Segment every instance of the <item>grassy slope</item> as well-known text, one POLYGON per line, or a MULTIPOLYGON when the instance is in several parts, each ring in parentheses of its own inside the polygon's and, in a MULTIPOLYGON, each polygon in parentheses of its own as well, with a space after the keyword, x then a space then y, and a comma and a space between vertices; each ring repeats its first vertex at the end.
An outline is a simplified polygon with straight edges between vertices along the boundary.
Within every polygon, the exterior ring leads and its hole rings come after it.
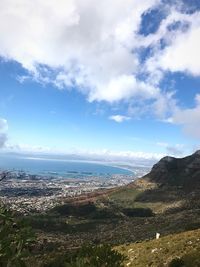
POLYGON ((173 259, 177 257, 181 257, 184 261, 186 267, 196 267, 200 266, 200 229, 196 230, 170 235, 163 237, 157 240, 153 240, 140 243, 134 243, 127 245, 123 245, 116 247, 117 250, 129 258, 126 260, 125 266, 134 267, 143 267, 147 266, 156 267, 168 266, 169 262, 173 259))
MULTIPOLYGON (((161 191, 158 196, 158 192, 154 192, 155 188, 149 189, 147 189, 151 192, 152 191, 151 195, 155 196, 154 198, 157 196, 157 199, 151 199, 150 198, 147 194, 146 187, 144 186, 143 188, 140 184, 140 186, 134 187, 125 187, 110 193, 109 196, 109 200, 113 201, 116 205, 125 208, 139 208, 137 207, 146 208, 150 208, 156 213, 161 213, 170 208, 173 208, 178 207, 182 204, 182 200, 176 196, 172 199, 169 198, 163 201, 161 197, 165 195, 169 195, 169 192, 165 191, 161 191), (141 199, 142 197, 143 195, 143 200, 141 199)), ((177 192, 176 189, 175 192, 177 192)))
POLYGON ((135 200, 136 197, 140 194, 140 190, 133 188, 123 187, 125 188, 120 188, 120 189, 114 192, 109 195, 109 199, 114 202, 118 205, 124 207, 133 207, 135 200))

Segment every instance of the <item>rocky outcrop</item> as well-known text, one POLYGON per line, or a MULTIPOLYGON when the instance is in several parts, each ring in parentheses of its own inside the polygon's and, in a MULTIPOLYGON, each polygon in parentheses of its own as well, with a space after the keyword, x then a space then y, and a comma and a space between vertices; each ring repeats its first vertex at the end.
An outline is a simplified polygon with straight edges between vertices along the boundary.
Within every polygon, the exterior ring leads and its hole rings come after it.
POLYGON ((189 189, 196 188, 200 188, 200 150, 198 150, 198 151, 191 155, 183 158, 178 158, 170 157, 168 156, 161 159, 158 163, 154 165, 150 173, 143 177, 143 179, 147 179, 150 181, 160 184, 183 187, 189 189))

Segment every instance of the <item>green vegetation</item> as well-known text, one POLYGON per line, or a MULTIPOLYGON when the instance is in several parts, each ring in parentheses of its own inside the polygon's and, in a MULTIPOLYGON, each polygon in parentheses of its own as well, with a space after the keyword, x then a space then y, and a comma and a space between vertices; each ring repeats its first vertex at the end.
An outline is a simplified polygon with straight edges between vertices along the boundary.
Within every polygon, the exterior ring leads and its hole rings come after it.
POLYGON ((185 265, 183 259, 179 258, 177 258, 173 259, 169 264, 169 267, 184 267, 185 265))
POLYGON ((33 240, 33 236, 32 232, 29 227, 26 226, 23 221, 14 219, 14 218, 11 213, 6 209, 2 207, 0 209, 0 266, 3 267, 22 267, 26 266, 25 262, 25 258, 29 255, 29 251, 30 245, 31 244, 33 240))
POLYGON ((141 194, 141 191, 137 189, 133 188, 129 188, 125 187, 118 190, 117 190, 109 195, 109 197, 110 201, 114 202, 117 206, 125 208, 133 208, 134 206, 135 200, 138 195, 141 194))
MULTIPOLYGON (((51 248, 53 249, 49 256, 44 257, 44 251, 41 250, 42 254, 38 254, 36 250, 37 246, 33 244, 34 239, 30 227, 27 227, 23 220, 19 219, 12 214, 7 210, 1 207, 0 212, 0 267, 24 267, 28 266, 41 267, 65 267, 69 266, 74 267, 122 267, 125 257, 118 252, 113 249, 110 245, 106 245, 90 246, 92 245, 82 246, 81 248, 74 251, 70 251, 58 255, 54 246, 51 248), (31 257, 29 251, 31 249, 35 250, 31 257), (39 256, 37 260, 37 255, 39 256)), ((47 249, 48 245, 47 243, 45 250, 47 249)))
POLYGON ((108 245, 100 245, 96 246, 84 246, 80 249, 73 253, 62 255, 60 255, 52 260, 48 263, 43 266, 45 267, 78 267, 120 267, 124 266, 123 263, 126 258, 126 257, 121 254, 108 245))
MULTIPOLYGON (((1 238, 0 243, 0 266, 5 267, 20 267, 24 266, 45 267, 121 267, 129 262, 129 266, 140 267, 147 266, 158 267, 167 266, 171 267, 186 266, 184 267, 200 266, 200 230, 196 230, 188 232, 184 232, 177 234, 166 235, 158 240, 143 241, 138 243, 131 243, 128 245, 121 245, 114 248, 110 245, 94 245, 95 240, 93 240, 90 245, 80 247, 82 243, 77 240, 79 247, 69 247, 74 243, 69 240, 69 244, 65 246, 61 249, 61 243, 50 243, 48 239, 48 231, 44 236, 47 240, 42 244, 38 239, 36 244, 31 243, 33 241, 31 232, 21 220, 15 218, 11 213, 2 208, 0 214, 1 229, 0 234, 1 238), (31 258, 29 253, 30 247, 33 250, 31 258)), ((140 217, 133 221, 130 217, 130 221, 126 218, 127 228, 124 227, 125 221, 121 221, 122 231, 120 225, 118 229, 117 234, 121 233, 124 237, 123 243, 127 242, 129 236, 132 230, 134 233, 143 234, 145 238, 149 232, 155 234, 156 228, 152 225, 154 219, 157 224, 162 223, 168 224, 167 218, 171 215, 165 215, 161 221, 153 217, 140 217)), ((96 231, 89 229, 83 229, 84 240, 88 241, 91 231, 91 237, 96 231), (87 233, 88 237, 84 234, 87 233)), ((72 228, 81 222, 76 218, 70 217, 68 223, 72 228)), ((109 225, 104 234, 107 235, 112 233, 109 225)), ((56 223, 56 218, 47 214, 45 219, 54 218, 56 223)), ((172 229, 176 232, 176 227, 180 229, 177 225, 171 225, 172 229)), ((99 228, 98 221, 94 221, 94 225, 99 228)), ((116 238, 116 233, 112 236, 112 240, 116 238)), ((80 232, 75 236, 75 231, 72 236, 78 237, 80 232)), ((138 236, 135 236, 135 241, 139 240, 138 236)), ((99 234, 102 235, 103 229, 102 228, 99 234)), ((102 244, 101 238, 97 241, 102 244)), ((41 215, 37 215, 42 219, 41 215)), ((106 218, 105 222, 109 222, 106 218)), ((59 234, 58 238, 62 237, 59 234)), ((66 217, 59 217, 65 219, 66 217)))
POLYGON ((97 209, 94 203, 86 203, 84 204, 74 205, 70 204, 66 204, 58 206, 52 209, 52 212, 58 213, 59 215, 76 216, 82 216, 86 217, 92 213, 94 213, 96 210, 97 209))
POLYGON ((154 215, 151 209, 149 208, 126 208, 128 209, 124 209, 122 210, 125 215, 129 217, 150 217, 154 216, 154 215))

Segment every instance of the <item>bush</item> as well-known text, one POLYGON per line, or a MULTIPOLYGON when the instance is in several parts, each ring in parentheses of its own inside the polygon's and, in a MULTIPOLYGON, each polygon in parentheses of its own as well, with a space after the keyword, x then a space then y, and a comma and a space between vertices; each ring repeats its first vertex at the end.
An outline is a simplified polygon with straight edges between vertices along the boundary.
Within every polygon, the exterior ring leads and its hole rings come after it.
POLYGON ((198 250, 194 250, 184 255, 182 258, 184 260, 185 266, 189 267, 192 266, 200 266, 200 251, 198 250))
POLYGON ((93 212, 90 216, 91 219, 95 219, 99 220, 104 219, 102 220, 107 219, 112 219, 117 218, 117 214, 115 214, 112 210, 107 208, 102 208, 104 209, 97 209, 94 213, 93 212))
POLYGON ((92 203, 88 203, 84 204, 75 205, 71 204, 66 204, 58 206, 52 209, 52 211, 58 213, 63 216, 84 216, 82 217, 87 216, 92 213, 96 211, 96 206, 92 203))
POLYGON ((84 246, 78 251, 74 253, 69 256, 69 254, 67 254, 61 257, 60 256, 44 266, 47 267, 122 267, 125 259, 125 256, 122 255, 116 251, 112 249, 110 245, 100 245, 98 246, 84 246))
POLYGON ((2 207, 0 207, 0 266, 2 267, 6 267, 10 266, 13 267, 18 266, 16 267, 26 266, 24 259, 28 256, 28 248, 31 243, 32 243, 33 239, 33 235, 29 228, 25 225, 23 221, 18 221, 12 216, 11 212, 6 209, 2 207))
POLYGON ((149 208, 126 208, 128 209, 123 209, 123 211, 122 211, 126 216, 133 217, 150 217, 154 216, 154 215, 151 209, 149 208))
POLYGON ((177 258, 173 259, 169 264, 169 267, 184 267, 185 265, 183 260, 179 258, 177 258))

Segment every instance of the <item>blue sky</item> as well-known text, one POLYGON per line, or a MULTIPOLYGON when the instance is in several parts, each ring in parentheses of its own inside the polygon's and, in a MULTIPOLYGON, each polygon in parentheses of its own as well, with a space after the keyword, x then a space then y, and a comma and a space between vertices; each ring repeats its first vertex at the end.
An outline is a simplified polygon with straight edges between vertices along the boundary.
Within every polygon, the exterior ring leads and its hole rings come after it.
POLYGON ((164 155, 182 156, 199 148, 200 130, 200 14, 198 1, 172 1, 146 0, 142 2, 138 0, 120 1, 115 2, 103 0, 97 10, 95 1, 88 0, 83 3, 81 0, 61 1, 40 1, 34 6, 27 0, 6 1, 2 0, 0 4, 0 138, 1 151, 41 153, 67 153, 125 159, 146 158, 159 158, 164 155))

